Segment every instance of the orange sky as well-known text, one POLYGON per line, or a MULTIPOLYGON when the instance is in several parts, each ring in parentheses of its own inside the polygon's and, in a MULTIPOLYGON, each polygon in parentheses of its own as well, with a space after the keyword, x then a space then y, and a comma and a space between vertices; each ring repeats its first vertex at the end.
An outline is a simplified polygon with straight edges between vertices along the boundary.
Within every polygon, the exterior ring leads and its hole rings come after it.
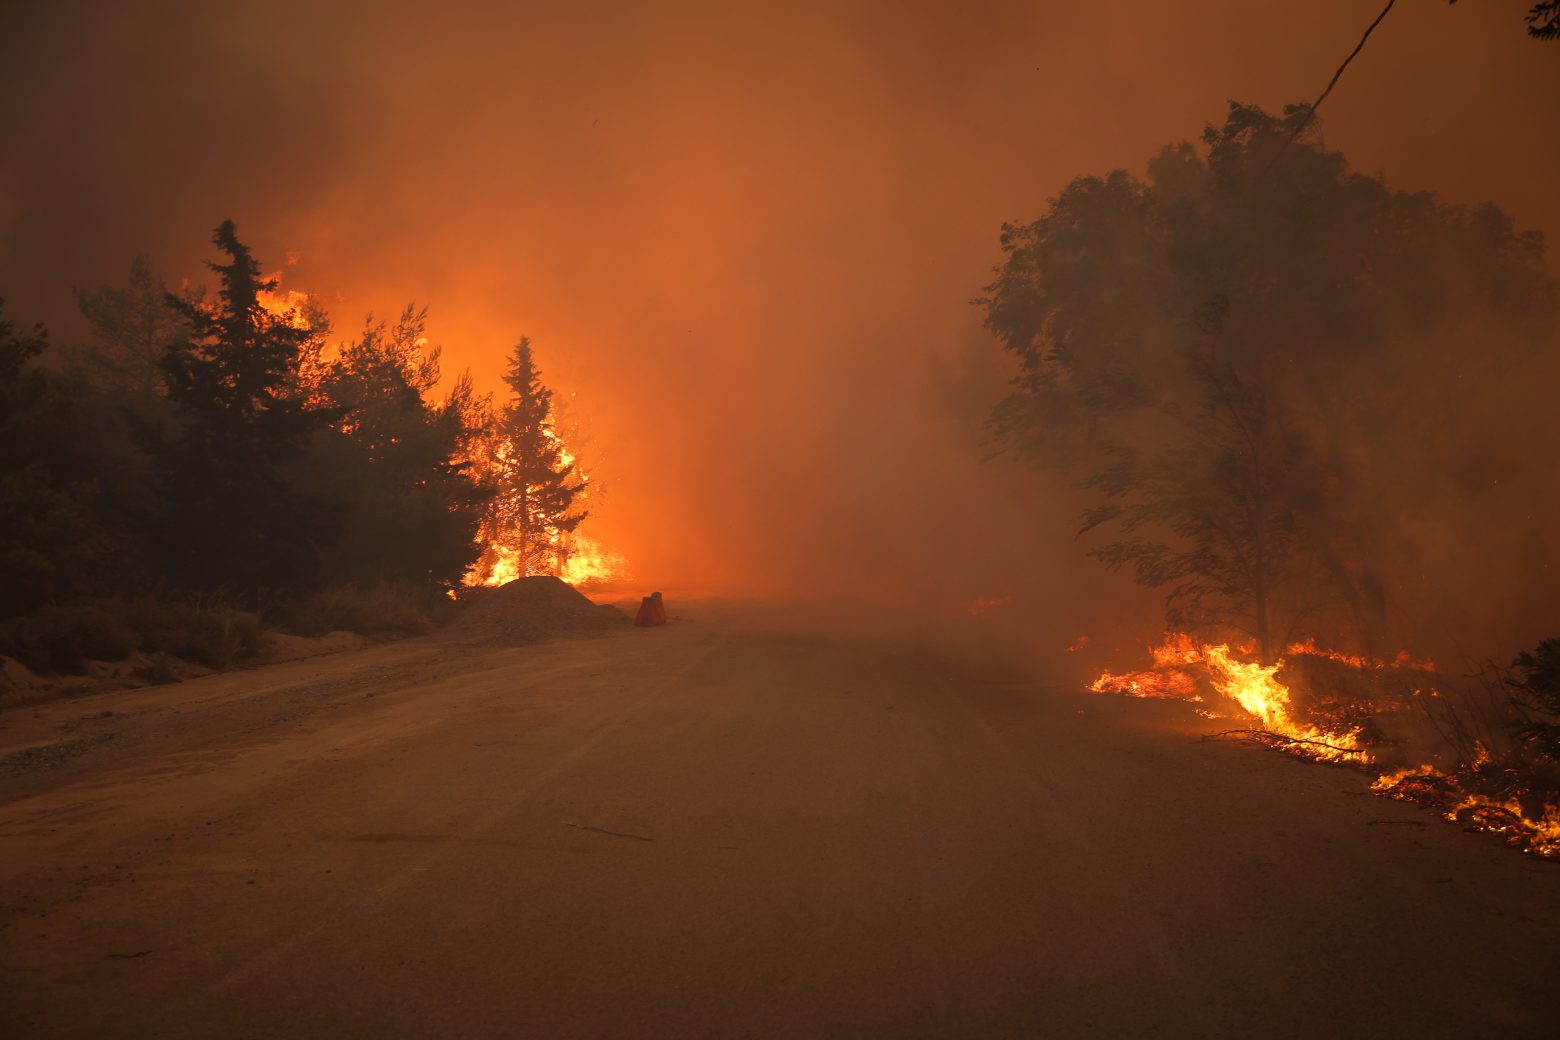
MULTIPOLYGON (((1371 2, 606 4, 315 5, 103 4, 0 13, 6 153, 0 160, 0 291, 15 319, 43 318, 70 339, 69 287, 122 280, 131 254, 145 249, 168 279, 199 273, 212 226, 229 216, 268 266, 295 252, 288 285, 321 293, 343 333, 412 299, 426 303, 449 370, 467 367, 494 389, 505 351, 523 332, 533 338, 545 376, 594 421, 600 474, 610 490, 595 533, 629 556, 647 586, 825 587, 895 596, 931 588, 951 598, 1015 594, 1100 578, 1071 538, 1072 504, 1037 510, 1038 485, 1005 463, 978 466, 978 419, 1001 388, 1006 367, 970 303, 999 259, 997 231, 1003 219, 1031 219, 1073 175, 1141 165, 1164 143, 1195 136, 1234 97, 1271 107, 1314 97, 1380 6, 1371 2)), ((1361 169, 1462 201, 1495 200, 1528 227, 1560 229, 1560 46, 1526 38, 1517 1, 1401 0, 1322 110, 1324 135, 1361 169)))

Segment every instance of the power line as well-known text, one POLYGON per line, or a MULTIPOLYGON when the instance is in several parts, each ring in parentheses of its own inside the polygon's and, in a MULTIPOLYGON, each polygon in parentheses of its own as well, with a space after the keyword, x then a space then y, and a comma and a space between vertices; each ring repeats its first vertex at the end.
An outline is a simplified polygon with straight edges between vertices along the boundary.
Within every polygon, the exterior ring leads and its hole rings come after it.
POLYGON ((1372 33, 1395 5, 1396 0, 1389 0, 1366 29, 1355 47, 1335 71, 1326 87, 1309 108, 1304 118, 1284 142, 1269 165, 1270 170, 1293 141, 1302 133, 1313 119, 1322 102, 1328 97, 1340 79, 1344 71, 1361 51, 1372 33))

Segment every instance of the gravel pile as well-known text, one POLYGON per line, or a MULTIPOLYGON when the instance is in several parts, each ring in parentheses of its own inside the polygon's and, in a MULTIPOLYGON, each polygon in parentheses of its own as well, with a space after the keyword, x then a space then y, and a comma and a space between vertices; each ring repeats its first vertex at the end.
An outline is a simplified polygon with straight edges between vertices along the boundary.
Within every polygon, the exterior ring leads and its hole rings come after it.
POLYGON ((580 638, 600 635, 631 625, 630 619, 613 606, 595 604, 568 584, 553 576, 533 576, 516 580, 490 590, 484 590, 444 628, 444 637, 468 644, 493 645, 520 645, 554 639, 580 638))

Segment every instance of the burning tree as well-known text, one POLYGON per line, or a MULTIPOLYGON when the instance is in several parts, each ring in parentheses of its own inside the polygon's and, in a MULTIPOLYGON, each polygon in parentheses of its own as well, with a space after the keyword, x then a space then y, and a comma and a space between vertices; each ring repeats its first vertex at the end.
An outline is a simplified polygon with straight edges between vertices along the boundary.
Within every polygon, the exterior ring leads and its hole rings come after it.
POLYGON ((488 547, 477 565, 478 572, 492 581, 563 570, 569 551, 569 538, 589 513, 578 506, 587 485, 555 427, 551 389, 542 384, 529 338, 523 336, 511 353, 505 380, 512 393, 495 418, 487 469, 496 491, 483 528, 488 547))

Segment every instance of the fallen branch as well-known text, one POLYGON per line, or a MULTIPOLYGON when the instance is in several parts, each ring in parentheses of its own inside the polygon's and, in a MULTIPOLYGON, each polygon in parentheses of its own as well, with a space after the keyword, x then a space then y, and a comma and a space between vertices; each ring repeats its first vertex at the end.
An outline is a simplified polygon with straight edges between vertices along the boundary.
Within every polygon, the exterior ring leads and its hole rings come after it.
POLYGON ((1364 756, 1365 752, 1360 749, 1343 747, 1319 740, 1291 737, 1261 729, 1243 728, 1222 731, 1202 736, 1202 741, 1231 737, 1239 739, 1247 739, 1287 747, 1295 745, 1303 745, 1320 747, 1342 755, 1364 756))

